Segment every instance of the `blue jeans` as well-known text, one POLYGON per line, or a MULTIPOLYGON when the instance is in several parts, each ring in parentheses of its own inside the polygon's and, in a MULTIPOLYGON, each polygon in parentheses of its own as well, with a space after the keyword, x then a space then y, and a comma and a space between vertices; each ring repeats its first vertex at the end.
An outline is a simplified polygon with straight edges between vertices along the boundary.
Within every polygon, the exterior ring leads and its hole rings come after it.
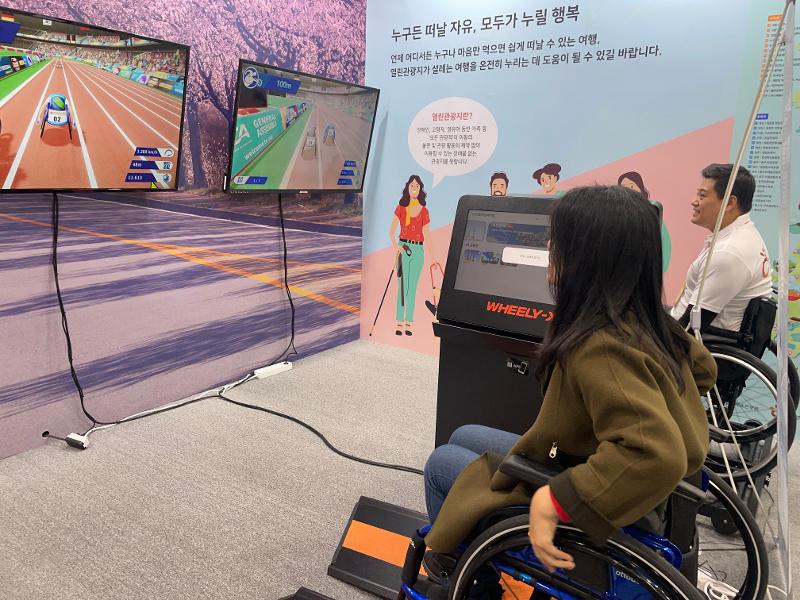
POLYGON ((439 513, 445 498, 457 477, 466 466, 485 452, 489 451, 504 455, 508 453, 520 436, 512 433, 480 425, 465 425, 458 428, 451 436, 448 443, 435 449, 427 460, 424 470, 426 505, 430 523, 434 522, 439 513))

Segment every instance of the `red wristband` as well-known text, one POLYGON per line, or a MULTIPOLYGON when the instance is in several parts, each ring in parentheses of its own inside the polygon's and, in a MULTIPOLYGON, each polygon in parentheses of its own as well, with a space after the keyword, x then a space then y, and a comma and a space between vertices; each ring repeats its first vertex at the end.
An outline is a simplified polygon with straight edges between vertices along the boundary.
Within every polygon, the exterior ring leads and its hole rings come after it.
POLYGON ((555 509, 560 521, 564 523, 571 523, 571 518, 566 512, 557 500, 553 494, 552 490, 549 490, 550 494, 550 498, 553 505, 555 509))

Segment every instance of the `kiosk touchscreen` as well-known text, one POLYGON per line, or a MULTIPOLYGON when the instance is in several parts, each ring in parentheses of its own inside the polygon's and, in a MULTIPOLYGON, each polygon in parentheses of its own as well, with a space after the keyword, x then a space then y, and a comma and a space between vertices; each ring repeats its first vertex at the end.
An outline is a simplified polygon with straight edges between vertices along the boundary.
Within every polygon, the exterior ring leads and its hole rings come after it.
POLYGON ((541 340, 546 333, 554 308, 547 277, 549 254, 547 248, 552 198, 545 196, 513 197, 465 196, 460 199, 454 224, 441 298, 437 313, 439 320, 477 326, 541 340))

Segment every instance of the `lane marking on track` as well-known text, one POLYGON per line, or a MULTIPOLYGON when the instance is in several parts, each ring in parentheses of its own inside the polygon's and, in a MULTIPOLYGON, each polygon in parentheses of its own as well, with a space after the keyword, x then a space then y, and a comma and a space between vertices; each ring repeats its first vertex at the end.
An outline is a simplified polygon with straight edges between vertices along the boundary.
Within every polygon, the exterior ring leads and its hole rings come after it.
POLYGON ((94 77, 87 72, 85 74, 88 79, 99 86, 106 85, 116 90, 120 94, 126 97, 146 110, 176 129, 180 130, 180 126, 173 123, 171 121, 152 110, 134 98, 125 93, 122 89, 117 86, 112 85, 103 79, 94 77))
POLYGON ((0 99, 0 108, 6 104, 10 100, 20 91, 31 82, 39 75, 47 69, 47 64, 19 86, 12 91, 7 95, 4 98, 0 99))
MULTIPOLYGON (((170 107, 158 101, 159 98, 154 99, 151 95, 146 94, 132 86, 144 87, 140 84, 136 84, 99 68, 100 72, 94 71, 95 75, 104 81, 109 83, 113 82, 118 84, 120 88, 125 90, 158 108, 165 111, 170 114, 180 118, 181 114, 180 110, 175 110, 175 104, 169 101, 170 107)), ((154 95, 160 92, 153 92, 154 95)))
POLYGON ((180 117, 180 108, 183 102, 177 97, 166 97, 160 92, 153 90, 145 85, 136 83, 131 80, 121 77, 101 68, 95 68, 95 73, 99 72, 99 76, 103 76, 105 80, 118 82, 121 86, 126 88, 132 93, 139 96, 155 105, 164 109, 180 117), (148 90, 150 95, 141 92, 144 89, 148 90))
MULTIPOLYGON (((334 141, 332 145, 332 149, 337 153, 340 159, 339 163, 340 167, 335 169, 340 173, 344 166, 345 159, 340 150, 334 139, 334 141)), ((326 123, 334 124, 335 132, 337 128, 332 117, 327 116, 327 112, 326 113, 326 123)), ((337 175, 337 183, 340 176, 341 175, 337 175)), ((345 187, 342 191, 346 191, 345 187)), ((327 111, 327 106, 325 110, 327 111)))
MULTIPOLYGON (((353 157, 358 159, 359 153, 359 149, 358 145, 354 144, 347 133, 348 127, 343 127, 342 132, 344 139, 353 152, 353 157)), ((336 111, 341 113, 343 111, 336 111)), ((337 134, 339 133, 337 127, 337 134)), ((341 114, 346 114, 345 112, 341 114)), ((361 146, 362 148, 366 146, 361 146)), ((366 161, 366 156, 364 160, 366 161)))
MULTIPOLYGON (((168 245, 125 238, 119 236, 68 226, 59 226, 59 232, 67 232, 90 236, 144 248, 163 253, 203 266, 231 274, 261 282, 280 289, 284 289, 284 282, 280 279, 271 278, 261 273, 255 273, 242 269, 225 265, 191 255, 183 250, 174 248, 168 245)), ((360 314, 360 309, 300 286, 288 285, 291 293, 345 312, 356 315, 360 314)), ((0 218, 52 229, 52 224, 0 212, 0 218)))
POLYGON ((48 91, 49 86, 55 71, 54 65, 50 64, 50 74, 38 102, 34 108, 33 114, 25 134, 17 151, 14 160, 3 184, 3 189, 10 189, 16 176, 17 171, 22 159, 29 140, 38 114, 41 109, 48 91))
MULTIPOLYGON (((97 105, 123 137, 134 152, 137 147, 125 133, 119 125, 108 112, 102 104, 86 85, 77 73, 70 67, 70 71, 78 80, 97 105)), ((150 170, 149 172, 153 174, 154 177, 158 178, 158 172, 150 170)))
POLYGON ((70 65, 69 70, 81 84, 97 105, 133 150, 135 150, 136 146, 122 129, 121 127, 108 112, 102 104, 86 85, 78 74, 73 69, 70 65))
POLYGON ((82 153, 89 180, 90 186, 94 188, 99 187, 96 180, 95 175, 88 152, 78 114, 77 107, 69 82, 66 71, 62 63, 62 68, 70 103, 74 117, 73 121, 77 130, 82 153))
MULTIPOLYGON (((311 113, 309 113, 309 117, 306 121, 306 125, 303 132, 301 134, 301 143, 297 145, 287 168, 283 175, 280 184, 279 183, 280 188, 286 188, 298 157, 301 154, 302 150, 305 146, 305 141, 308 129, 311 123, 310 120, 311 113)), ((313 107, 311 110, 315 110, 313 107)))
POLYGON ((323 189, 324 187, 323 183, 322 168, 322 153, 319 142, 320 136, 320 129, 319 125, 320 121, 319 116, 319 111, 315 115, 317 125, 315 135, 315 150, 316 154, 315 158, 317 165, 318 185, 318 189, 323 189))
MULTIPOLYGON (((141 122, 141 123, 174 149, 177 150, 177 146, 171 141, 160 133, 114 96, 99 84, 92 80, 92 83, 98 87, 102 91, 110 98, 117 103, 132 116, 141 122)), ((85 83, 83 87, 86 87, 85 83)))
MULTIPOLYGON (((196 215, 175 210, 153 207, 148 207, 125 203, 120 201, 108 200, 69 194, 63 194, 62 197, 70 197, 85 200, 110 204, 117 206, 121 204, 128 207, 133 208, 163 212, 173 215, 180 215, 188 218, 207 219, 217 221, 233 223, 272 230, 280 231, 280 227, 278 226, 255 223, 228 218, 217 217, 204 215, 196 215)), ((316 236, 322 235, 348 238, 359 237, 348 234, 310 231, 305 229, 286 227, 285 229, 289 231, 316 236)))
MULTIPOLYGON (((205 248, 170 244, 162 244, 166 247, 173 247, 188 252, 192 252, 205 253, 222 257, 240 260, 250 260, 258 262, 283 265, 283 260, 275 258, 260 257, 205 248)), ((290 260, 286 264, 301 267, 311 267, 323 269, 339 270, 351 273, 361 273, 361 269, 357 268, 349 267, 345 265, 336 263, 322 263, 306 261, 290 260)))

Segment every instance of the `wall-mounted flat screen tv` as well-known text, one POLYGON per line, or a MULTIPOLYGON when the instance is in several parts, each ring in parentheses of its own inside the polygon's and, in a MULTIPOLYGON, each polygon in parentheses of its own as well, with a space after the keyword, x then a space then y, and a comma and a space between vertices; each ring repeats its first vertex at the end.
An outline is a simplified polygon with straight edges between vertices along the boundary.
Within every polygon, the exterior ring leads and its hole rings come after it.
POLYGON ((189 51, 187 46, 130 33, 0 7, 0 188, 5 191, 86 190, 172 190, 177 189, 189 51))
POLYGON ((225 186, 232 192, 299 191, 330 191, 357 192, 362 190, 379 95, 377 89, 242 60, 239 65, 229 168, 225 186))

